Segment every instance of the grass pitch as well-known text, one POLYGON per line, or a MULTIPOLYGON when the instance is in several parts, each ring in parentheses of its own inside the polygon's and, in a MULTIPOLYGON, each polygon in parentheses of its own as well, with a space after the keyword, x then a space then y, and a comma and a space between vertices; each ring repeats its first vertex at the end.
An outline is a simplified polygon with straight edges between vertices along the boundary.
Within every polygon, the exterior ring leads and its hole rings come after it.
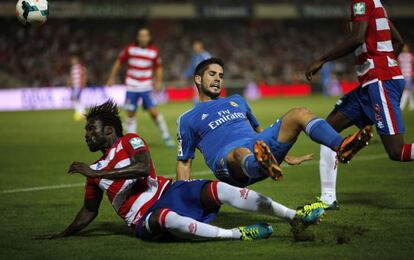
MULTIPOLYGON (((227 228, 259 222, 270 222, 275 232, 269 240, 247 242, 233 241, 170 243, 163 244, 144 242, 135 238, 133 233, 116 214, 105 197, 102 203, 99 216, 80 234, 69 238, 50 241, 32 241, 31 236, 60 232, 72 221, 83 203, 83 176, 70 176, 65 173, 71 161, 92 162, 101 155, 89 153, 84 141, 83 123, 72 122, 72 111, 31 112, 0 113, 0 192, 1 196, 0 211, 0 259, 21 258, 82 258, 201 259, 236 259, 305 258, 309 259, 324 258, 358 259, 413 258, 414 244, 414 164, 393 162, 388 159, 378 137, 348 165, 340 165, 338 185, 338 197, 341 207, 340 211, 329 211, 320 225, 309 229, 309 233, 314 235, 314 240, 307 242, 295 242, 286 223, 275 218, 249 213, 240 212, 224 206, 214 224, 227 228)), ((319 194, 319 180, 318 167, 319 147, 302 134, 291 154, 315 153, 315 160, 300 166, 285 168, 285 178, 280 182, 266 180, 251 187, 290 207, 295 207, 312 200, 319 194)), ((269 125, 290 108, 299 105, 308 107, 320 116, 326 116, 336 99, 313 96, 304 98, 271 99, 251 102, 252 108, 263 127, 269 125)), ((140 112, 138 116, 139 133, 149 142, 153 159, 159 175, 175 176, 175 151, 165 148, 157 130, 147 115, 140 112)), ((168 121, 171 132, 175 134, 175 121, 177 116, 191 107, 192 103, 175 103, 159 106, 168 121)), ((214 178, 208 171, 199 153, 193 165, 194 178, 214 178)), ((406 139, 414 143, 414 112, 405 112, 406 139)))

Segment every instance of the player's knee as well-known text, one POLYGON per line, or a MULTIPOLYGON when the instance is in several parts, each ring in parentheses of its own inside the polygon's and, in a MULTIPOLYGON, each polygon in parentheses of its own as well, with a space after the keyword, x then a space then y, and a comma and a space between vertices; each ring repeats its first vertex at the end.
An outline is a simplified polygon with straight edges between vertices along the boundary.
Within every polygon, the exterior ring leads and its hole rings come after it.
POLYGON ((246 155, 251 154, 251 151, 249 149, 245 148, 237 148, 232 151, 232 153, 234 162, 241 163, 245 157, 246 155))
POLYGON ((284 118, 285 119, 286 118, 289 122, 290 128, 292 128, 297 125, 297 129, 299 129, 305 125, 306 125, 309 120, 314 117, 316 117, 314 115, 308 108, 304 107, 295 107, 288 112, 284 118))
POLYGON ((299 118, 308 117, 308 116, 313 114, 308 108, 304 107, 296 107, 290 110, 290 112, 294 115, 299 118))
POLYGON ((401 148, 400 150, 396 149, 389 149, 391 150, 387 150, 388 155, 391 160, 396 161, 401 161, 401 148))

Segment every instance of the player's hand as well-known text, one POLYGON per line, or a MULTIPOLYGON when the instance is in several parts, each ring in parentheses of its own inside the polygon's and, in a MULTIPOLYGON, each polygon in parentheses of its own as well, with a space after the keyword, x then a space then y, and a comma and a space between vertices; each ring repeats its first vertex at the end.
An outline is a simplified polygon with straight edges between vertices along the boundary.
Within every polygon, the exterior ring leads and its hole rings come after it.
POLYGON ((154 88, 156 92, 160 92, 161 91, 163 86, 162 85, 162 81, 159 81, 157 80, 154 85, 154 88))
POLYGON ((64 237, 60 234, 49 234, 47 235, 42 235, 34 236, 33 235, 32 240, 50 240, 62 238, 64 237))
POLYGON ((114 81, 112 78, 109 78, 105 85, 106 86, 110 87, 111 86, 113 85, 114 81))
POLYGON ((287 155, 284 159, 285 162, 290 165, 299 165, 303 162, 305 161, 312 160, 313 158, 313 154, 306 154, 308 155, 298 156, 300 157, 291 156, 287 155))
POLYGON ((89 177, 93 178, 98 176, 98 171, 92 170, 87 164, 80 162, 73 162, 70 166, 68 172, 68 174, 80 173, 86 177, 89 177))
POLYGON ((306 74, 305 74, 308 81, 311 81, 313 76, 314 75, 321 69, 324 63, 323 61, 317 60, 307 67, 306 74))

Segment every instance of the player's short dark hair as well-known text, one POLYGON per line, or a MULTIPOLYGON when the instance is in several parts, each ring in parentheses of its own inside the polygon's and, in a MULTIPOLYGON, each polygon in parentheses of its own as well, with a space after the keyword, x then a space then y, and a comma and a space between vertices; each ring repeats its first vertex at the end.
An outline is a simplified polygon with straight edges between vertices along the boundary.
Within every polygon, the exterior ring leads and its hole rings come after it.
POLYGON ((194 72, 194 76, 199 75, 197 76, 202 76, 209 66, 209 65, 213 64, 217 64, 224 68, 224 63, 222 59, 220 58, 213 57, 203 61, 197 65, 195 70, 194 72))
POLYGON ((202 44, 203 44, 203 40, 200 38, 193 38, 191 42, 193 44, 197 42, 198 42, 202 44))
POLYGON ((119 110, 118 107, 115 102, 111 99, 110 99, 101 105, 97 105, 93 107, 90 108, 85 116, 87 120, 92 119, 100 120, 102 122, 103 126, 110 126, 114 127, 116 134, 119 138, 123 136, 123 129, 121 121, 119 114, 119 110))

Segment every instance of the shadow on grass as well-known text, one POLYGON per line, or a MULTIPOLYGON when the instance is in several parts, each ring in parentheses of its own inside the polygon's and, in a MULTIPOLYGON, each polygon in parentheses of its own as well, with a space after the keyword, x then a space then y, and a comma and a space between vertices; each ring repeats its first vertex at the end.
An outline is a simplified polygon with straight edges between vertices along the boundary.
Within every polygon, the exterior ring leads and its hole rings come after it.
POLYGON ((395 198, 390 194, 386 194, 378 192, 357 192, 353 193, 342 193, 339 201, 341 205, 346 206, 346 204, 361 205, 365 205, 382 209, 401 210, 414 209, 414 206, 405 206, 407 205, 402 206, 399 200, 395 198))
POLYGON ((121 222, 103 222, 96 225, 92 228, 80 232, 75 236, 84 237, 90 237, 111 236, 121 236, 134 237, 134 231, 123 223, 121 222))
MULTIPOLYGON (((271 223, 277 231, 277 228, 274 222, 277 222, 276 225, 288 225, 285 221, 276 219, 274 217, 270 217, 240 212, 221 212, 212 225, 213 225, 225 228, 232 228, 257 223, 271 223)), ((75 236, 80 237, 97 237, 116 236, 135 237, 134 231, 121 222, 103 222, 95 224, 92 228, 80 232, 75 236)), ((166 236, 165 239, 156 242, 169 243, 201 243, 223 241, 221 240, 180 240, 170 236, 166 236)), ((287 234, 274 235, 269 239, 291 239, 291 233, 285 233, 287 234)), ((144 241, 150 243, 154 243, 151 241, 144 241)))
POLYGON ((223 211, 218 214, 216 219, 214 220, 213 224, 217 226, 230 228, 258 223, 280 223, 281 225, 287 223, 286 221, 278 219, 274 217, 247 212, 225 212, 223 211))

